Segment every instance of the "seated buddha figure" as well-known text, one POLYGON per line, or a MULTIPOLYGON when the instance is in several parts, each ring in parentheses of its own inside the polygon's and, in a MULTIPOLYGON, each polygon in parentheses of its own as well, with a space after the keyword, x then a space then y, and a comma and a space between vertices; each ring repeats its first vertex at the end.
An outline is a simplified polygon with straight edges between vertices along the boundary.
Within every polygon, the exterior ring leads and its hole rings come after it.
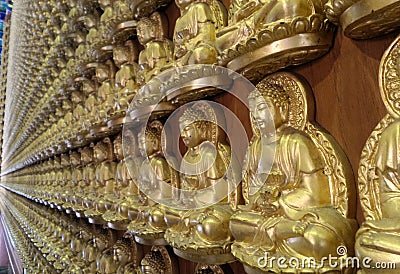
POLYGON ((113 160, 114 158, 111 139, 107 137, 101 141, 97 142, 94 148, 94 157, 96 162, 95 175, 96 188, 90 197, 88 197, 91 202, 91 207, 85 211, 85 216, 93 223, 104 223, 103 219, 100 216, 113 207, 112 203, 110 201, 114 195, 115 185, 115 171, 116 165, 113 160))
POLYGON ((115 68, 114 64, 112 60, 108 60, 105 64, 99 64, 96 69, 96 77, 100 85, 97 90, 97 100, 95 109, 92 111, 91 116, 95 121, 91 124, 98 125, 103 125, 107 120, 109 113, 112 108, 114 104, 114 88, 115 72, 115 68))
POLYGON ((140 265, 141 273, 146 274, 154 274, 163 273, 168 274, 179 273, 177 262, 174 256, 170 256, 167 248, 163 246, 153 246, 150 252, 147 253, 141 261, 140 265))
POLYGON ((195 0, 188 1, 186 0, 176 0, 175 2, 180 10, 180 17, 177 19, 174 31, 173 39, 175 46, 174 53, 174 57, 177 66, 182 66, 194 64, 216 64, 218 52, 215 46, 217 30, 227 25, 227 17, 226 10, 220 1, 214 0, 203 1, 195 0))
POLYGON ((239 200, 236 189, 230 187, 228 168, 231 162, 231 152, 230 147, 221 136, 222 132, 218 125, 218 120, 214 108, 204 100, 193 105, 185 111, 179 119, 179 124, 182 139, 188 150, 183 157, 179 174, 181 193, 178 201, 194 209, 186 212, 178 212, 170 209, 165 215, 165 219, 171 227, 166 230, 165 238, 170 245, 179 250, 189 259, 195 256, 214 257, 216 262, 230 256, 229 248, 232 238, 229 229, 229 220, 239 200))
POLYGON ((138 205, 139 199, 138 193, 138 189, 136 185, 132 179, 127 168, 124 155, 122 148, 122 133, 115 138, 114 143, 114 153, 116 156, 118 162, 116 168, 115 178, 116 184, 114 193, 114 197, 110 197, 110 201, 116 206, 112 209, 114 210, 109 210, 102 216, 105 221, 109 223, 109 227, 116 229, 126 229, 126 225, 128 224, 128 214, 127 207, 130 206, 138 205))
POLYGON ((87 80, 83 82, 82 91, 85 93, 86 97, 84 104, 84 107, 85 115, 80 118, 80 122, 78 123, 82 124, 83 129, 81 133, 83 134, 81 135, 86 135, 89 131, 89 129, 94 122, 95 116, 96 116, 97 102, 97 96, 96 92, 98 88, 97 82, 89 80, 87 80))
MULTIPOLYGON (((354 243, 353 236, 357 225, 355 220, 348 218, 349 188, 352 176, 347 176, 341 181, 327 170, 333 166, 317 145, 316 134, 324 138, 324 147, 333 152, 329 156, 342 163, 349 165, 347 161, 341 159, 335 151, 339 149, 333 142, 331 137, 307 121, 306 95, 294 95, 293 91, 274 82, 272 77, 263 80, 249 96, 249 105, 254 136, 248 150, 242 183, 246 206, 239 206, 239 211, 231 217, 230 229, 235 240, 232 246, 232 254, 249 268, 276 273, 280 271, 276 263, 267 259, 273 257, 296 258, 300 260, 305 257, 313 258, 322 269, 304 268, 307 273, 319 273, 321 269, 333 271, 342 271, 344 266, 339 264, 331 270, 323 258, 330 256, 352 256, 354 243), (294 120, 293 114, 294 108, 302 108, 300 115, 305 127, 294 120), (348 254, 338 254, 337 249, 341 246, 348 248, 348 254), (339 182, 344 191, 335 195, 339 182), (259 257, 266 260, 260 263, 259 257)), ((282 73, 283 82, 290 81, 300 88, 303 84, 298 80, 282 73)), ((291 273, 298 271, 293 269, 291 273)))
POLYGON ((129 40, 123 45, 116 46, 113 50, 113 59, 116 65, 119 69, 115 75, 115 90, 114 103, 110 115, 112 117, 124 115, 125 117, 125 111, 128 107, 129 103, 136 93, 137 87, 137 79, 138 64, 135 62, 137 61, 138 49, 137 45, 133 40, 129 40))
POLYGON ((156 11, 148 19, 147 17, 143 18, 138 22, 137 29, 138 40, 145 48, 139 53, 139 65, 138 78, 140 84, 143 85, 149 82, 152 78, 160 73, 165 67, 171 63, 173 55, 173 45, 171 41, 166 38, 168 26, 164 16, 156 11))
POLYGON ((57 156, 55 158, 54 156, 53 167, 53 172, 51 173, 52 179, 51 191, 49 197, 50 195, 50 199, 48 202, 52 205, 54 205, 57 201, 57 195, 60 191, 62 184, 62 172, 61 157, 57 156))
POLYGON ((397 38, 388 49, 382 58, 379 75, 382 80, 380 87, 380 92, 388 113, 376 127, 368 139, 362 152, 358 172, 359 176, 358 180, 359 198, 365 221, 361 226, 356 235, 356 243, 355 248, 357 257, 362 261, 368 260, 368 265, 362 265, 362 273, 397 273, 400 266, 400 227, 399 223, 400 217, 400 177, 399 168, 400 118, 397 102, 397 96, 398 88, 395 84, 398 78, 399 70, 398 50, 399 38, 397 38), (373 266, 380 265, 391 263, 390 267, 378 270, 373 266))
MULTIPOLYGON (((140 132, 138 138, 138 146, 140 153, 144 159, 138 171, 137 180, 139 189, 148 196, 147 206, 139 207, 135 209, 130 209, 130 215, 136 215, 137 218, 132 221, 128 227, 131 232, 144 241, 145 240, 147 244, 161 239, 165 229, 165 224, 163 214, 159 214, 159 205, 153 200, 170 199, 172 195, 172 191, 170 186, 171 180, 171 170, 162 152, 161 143, 161 137, 163 126, 160 122, 156 120, 148 124, 143 131, 140 132), (132 211, 139 211, 140 213, 133 214, 132 211)), ((128 160, 127 164, 132 165, 132 161, 128 160)))
MULTIPOLYGON (((93 238, 88 241, 82 251, 82 255, 85 266, 81 271, 86 274, 93 273, 97 273, 97 265, 99 257, 101 257, 101 253, 105 250, 111 247, 115 241, 114 236, 111 231, 102 229, 96 229, 93 234, 93 238)), ((111 271, 107 273, 112 273, 111 271)))
POLYGON ((78 142, 81 138, 85 136, 85 134, 82 134, 84 130, 84 123, 83 121, 85 117, 86 112, 85 111, 84 103, 85 99, 85 95, 83 94, 79 91, 73 91, 71 94, 71 99, 73 107, 72 108, 72 117, 71 128, 73 128, 76 134, 70 138, 71 142, 73 143, 78 142))
POLYGON ((129 264, 133 265, 137 268, 143 255, 142 247, 135 243, 133 236, 130 234, 125 234, 122 238, 115 243, 111 248, 105 250, 98 256, 97 263, 97 267, 98 273, 104 274, 111 273, 123 274, 129 272, 124 268, 129 264))
POLYGON ((72 209, 77 214, 78 218, 86 209, 91 207, 92 205, 90 197, 93 196, 96 188, 95 173, 95 167, 93 151, 93 144, 85 147, 79 150, 81 156, 82 172, 82 179, 78 183, 77 187, 73 201, 73 205, 72 209))
POLYGON ((80 153, 77 151, 72 151, 71 149, 70 153, 71 171, 71 179, 69 183, 67 183, 67 187, 62 195, 64 201, 65 201, 63 205, 64 210, 71 211, 74 205, 74 201, 76 200, 78 194, 76 193, 79 191, 80 185, 82 181, 82 176, 81 157, 80 153))

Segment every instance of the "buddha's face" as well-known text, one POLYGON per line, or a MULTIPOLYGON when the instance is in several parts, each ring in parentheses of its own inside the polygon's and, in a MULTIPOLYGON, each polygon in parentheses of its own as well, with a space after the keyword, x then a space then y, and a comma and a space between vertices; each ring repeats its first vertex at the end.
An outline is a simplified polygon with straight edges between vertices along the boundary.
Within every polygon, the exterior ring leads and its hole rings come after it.
POLYGON ((129 156, 137 155, 137 146, 134 134, 130 131, 128 129, 125 133, 124 131, 124 147, 126 150, 126 155, 131 155, 129 156))
POLYGON ((122 142, 123 141, 119 138, 114 141, 114 152, 118 159, 118 160, 122 160, 123 158, 122 142))
POLYGON ((255 125, 257 126, 260 131, 261 135, 267 135, 273 133, 274 130, 280 127, 284 124, 284 120, 282 116, 282 111, 269 99, 261 96, 257 96, 256 98, 249 101, 250 111, 251 109, 251 115, 253 116, 255 125), (271 126, 272 121, 274 126, 274 129, 271 126))
POLYGON ((117 67, 121 67, 121 65, 128 62, 128 53, 126 48, 122 47, 117 47, 113 52, 113 59, 117 67))
POLYGON ((96 69, 96 76, 99 81, 102 82, 106 81, 109 77, 109 72, 108 68, 101 66, 96 69))
POLYGON ((154 39, 156 35, 156 29, 155 25, 143 24, 142 23, 138 29, 138 32, 139 42, 144 45, 154 39))
POLYGON ((107 157, 106 153, 102 151, 104 150, 97 148, 96 148, 94 152, 94 155, 98 162, 104 161, 107 157))
POLYGON ((158 140, 151 135, 149 134, 146 135, 141 133, 138 137, 139 139, 139 150, 142 156, 144 157, 149 156, 153 154, 157 151, 156 147, 158 146, 158 140))
POLYGON ((202 139, 200 131, 196 123, 191 123, 182 130, 181 135, 183 141, 186 147, 191 148, 192 148, 199 146, 203 141, 203 137, 202 139))

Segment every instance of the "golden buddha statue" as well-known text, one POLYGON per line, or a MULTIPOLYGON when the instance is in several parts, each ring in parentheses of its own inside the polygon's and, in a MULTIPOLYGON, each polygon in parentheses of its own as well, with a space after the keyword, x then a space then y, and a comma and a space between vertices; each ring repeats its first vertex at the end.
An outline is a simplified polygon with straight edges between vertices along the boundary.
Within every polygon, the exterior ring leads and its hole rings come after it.
MULTIPOLYGON (((171 182, 171 170, 162 152, 161 143, 161 135, 163 127, 160 121, 155 120, 146 126, 144 130, 139 133, 138 140, 138 146, 141 154, 144 158, 139 170, 137 180, 139 189, 149 197, 148 206, 139 207, 135 210, 141 212, 140 214, 136 213, 136 217, 127 228, 135 235, 135 239, 140 243, 149 245, 161 243, 165 243, 163 237, 165 226, 162 212, 160 215, 160 207, 154 202, 166 199, 171 199, 172 195, 171 182)), ((132 164, 130 159, 127 164, 132 164)))
POLYGON ((225 7, 217 0, 200 1, 196 0, 189 1, 179 0, 174 1, 180 10, 180 17, 177 19, 174 31, 173 39, 175 47, 174 54, 174 58, 177 66, 183 66, 193 64, 215 64, 217 61, 218 52, 215 46, 217 31, 227 25, 227 13, 225 7))
POLYGON ((96 186, 95 171, 96 170, 93 151, 94 144, 89 144, 91 145, 85 147, 80 150, 81 156, 81 160, 83 168, 82 173, 82 180, 77 191, 76 199, 75 200, 73 209, 77 216, 78 217, 82 217, 85 210, 92 207, 92 203, 91 198, 94 194, 96 190, 96 186))
POLYGON ((398 224, 399 216, 399 181, 398 162, 399 156, 398 147, 400 127, 399 119, 400 113, 397 103, 398 97, 398 89, 395 84, 400 78, 399 62, 398 55, 400 51, 400 37, 397 37, 385 53, 380 63, 380 92, 388 113, 376 127, 368 139, 362 152, 358 171, 359 179, 358 185, 360 200, 365 221, 356 235, 356 254, 363 263, 367 260, 367 264, 362 264, 360 273, 397 273, 400 265, 399 241, 400 229, 398 224), (377 264, 386 265, 386 269, 376 269, 377 264))
POLYGON ((94 156, 96 163, 95 176, 96 186, 95 191, 89 198, 91 201, 91 206, 85 212, 85 216, 89 218, 89 222, 103 224, 104 220, 100 216, 107 211, 113 208, 111 201, 114 194, 115 188, 115 173, 116 163, 113 161, 114 157, 111 140, 107 137, 101 141, 97 142, 94 148, 94 156))
POLYGON ((61 158, 57 155, 54 159, 53 164, 53 168, 54 172, 51 173, 52 180, 52 184, 50 190, 50 195, 51 199, 48 201, 51 207, 55 207, 57 202, 57 194, 60 192, 63 180, 62 167, 61 162, 61 158))
POLYGON ((110 210, 103 214, 102 218, 107 222, 109 227, 114 229, 118 229, 125 230, 129 222, 128 217, 128 207, 139 205, 139 201, 138 190, 136 185, 132 179, 128 171, 125 160, 124 154, 122 148, 122 133, 115 138, 114 143, 114 153, 116 156, 118 162, 116 167, 116 171, 115 178, 116 184, 114 193, 114 197, 110 198, 110 202, 114 205, 114 209, 110 210))
POLYGON ((84 124, 83 120, 85 117, 86 112, 85 111, 84 102, 85 98, 84 93, 83 95, 81 91, 74 91, 71 93, 72 109, 72 118, 71 127, 76 134, 75 135, 70 137, 70 139, 71 143, 75 143, 77 142, 84 137, 85 137, 84 130, 84 124))
POLYGON ((96 115, 97 98, 96 97, 97 86, 97 82, 89 80, 87 80, 83 82, 82 90, 85 94, 86 95, 86 99, 84 105, 85 115, 81 117, 80 122, 82 124, 83 128, 82 134, 85 135, 89 132, 89 128, 90 128, 96 115))
POLYGON ((109 113, 114 105, 115 79, 115 66, 112 60, 108 60, 105 64, 99 64, 96 69, 96 77, 100 84, 101 84, 97 91, 97 107, 95 111, 94 124, 95 126, 102 125, 106 124, 109 113))
POLYGON ((128 264, 133 265, 137 268, 143 256, 143 252, 141 246, 136 244, 131 234, 126 233, 123 238, 119 240, 110 248, 103 251, 100 256, 97 260, 97 265, 98 273, 104 274, 111 273, 115 273, 119 274, 126 273, 125 268, 128 264))
POLYGON ((137 29, 137 34, 140 44, 146 47, 139 53, 139 69, 138 74, 139 82, 142 86, 147 83, 155 76, 161 72, 172 62, 173 56, 173 45, 171 41, 167 39, 168 22, 166 20, 165 15, 155 11, 149 18, 143 18, 138 22, 137 29))
POLYGON ((67 182, 67 186, 62 196, 65 201, 63 205, 63 209, 68 213, 72 213, 71 212, 73 209, 74 205, 74 201, 76 201, 78 193, 77 193, 82 183, 82 176, 81 157, 80 153, 77 151, 72 151, 71 149, 70 153, 71 171, 71 177, 70 182, 67 182))
MULTIPOLYGON (((257 273, 261 271, 279 273, 280 269, 271 258, 295 258, 301 261, 304 257, 313 258, 317 263, 318 269, 314 266, 305 266, 303 270, 313 274, 321 271, 353 271, 340 263, 335 267, 323 261, 329 256, 337 256, 341 260, 353 255, 354 235, 357 225, 354 216, 354 182, 349 164, 340 148, 329 134, 307 120, 313 115, 309 112, 312 108, 307 92, 312 94, 306 83, 291 74, 283 72, 271 75, 258 84, 256 90, 249 94, 249 103, 254 136, 248 149, 242 184, 246 205, 239 208, 239 212, 231 216, 230 229, 235 240, 232 246, 232 254, 245 264, 246 273, 257 273), (347 249, 347 254, 339 254, 339 246, 347 249), (273 122, 273 127, 267 123, 273 122)), ((297 269, 288 269, 288 273, 297 273, 297 269)))
POLYGON ((230 6, 228 27, 219 30, 216 43, 219 54, 219 65, 226 66, 230 69, 243 73, 252 80, 292 64, 299 64, 310 61, 327 52, 332 44, 333 30, 325 16, 324 5, 328 0, 297 0, 293 1, 285 0, 253 0, 249 1, 239 0, 233 0, 230 6), (308 53, 303 49, 308 47, 314 49, 314 53, 308 53), (296 61, 291 61, 292 55, 296 55, 296 61), (311 38, 318 38, 318 42, 310 41, 311 38))
POLYGON ((177 223, 166 230, 165 238, 170 245, 179 251, 179 256, 191 260, 207 262, 212 261, 217 264, 222 264, 235 260, 230 253, 230 246, 233 240, 229 229, 229 220, 240 200, 239 190, 231 186, 229 170, 231 163, 231 152, 230 147, 225 141, 218 125, 217 115, 213 107, 205 101, 200 101, 188 108, 179 119, 179 124, 183 141, 188 149, 183 158, 180 171, 180 187, 182 191, 179 198, 180 202, 193 209, 186 212, 174 212, 170 210, 164 215, 168 224, 177 223))
MULTIPOLYGON (((115 241, 115 237, 110 230, 106 230, 102 229, 100 230, 96 229, 94 232, 93 238, 87 242, 85 247, 82 251, 83 259, 85 263, 85 268, 81 271, 86 274, 97 273, 97 269, 99 269, 98 264, 106 264, 102 262, 105 261, 111 261, 111 258, 105 256, 101 256, 103 251, 111 247, 115 241), (103 259, 101 261, 98 259, 103 259)), ((111 271, 107 273, 112 273, 111 271)))
POLYGON ((123 45, 114 47, 113 52, 113 59, 116 65, 119 69, 115 75, 115 91, 114 104, 112 109, 110 113, 111 119, 117 119, 125 115, 125 110, 127 109, 132 98, 135 96, 137 88, 137 79, 138 63, 137 65, 138 48, 137 44, 133 40, 129 40, 123 45))

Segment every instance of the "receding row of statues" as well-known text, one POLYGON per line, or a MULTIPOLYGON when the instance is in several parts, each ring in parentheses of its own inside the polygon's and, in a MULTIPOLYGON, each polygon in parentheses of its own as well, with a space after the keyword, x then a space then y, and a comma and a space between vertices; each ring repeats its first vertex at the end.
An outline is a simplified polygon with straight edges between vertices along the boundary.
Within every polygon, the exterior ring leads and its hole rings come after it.
MULTIPOLYGON (((14 8, 21 17, 11 37, 18 37, 7 77, 10 82, 6 107, 9 111, 5 117, 2 172, 2 184, 7 191, 2 195, 13 237, 20 247, 27 272, 35 273, 178 273, 175 255, 200 264, 195 273, 224 273, 221 266, 239 260, 247 273, 282 272, 282 265, 272 258, 297 259, 314 258, 315 266, 284 270, 289 273, 353 273, 356 269, 345 262, 354 257, 371 258, 372 262, 400 262, 397 216, 398 175, 397 170, 399 130, 397 119, 400 112, 397 105, 399 73, 398 39, 389 49, 382 62, 381 93, 389 112, 371 136, 363 152, 359 175, 359 194, 366 220, 359 230, 355 220, 356 194, 354 178, 346 156, 331 136, 313 121, 312 91, 305 80, 293 74, 281 72, 265 76, 281 68, 310 61, 327 52, 332 44, 333 28, 328 20, 348 26, 345 31, 355 37, 366 37, 388 31, 397 26, 398 2, 376 6, 376 14, 387 14, 384 18, 352 17, 360 7, 373 6, 372 1, 307 1, 303 0, 231 1, 228 11, 220 1, 174 1, 180 12, 176 20, 159 7, 171 6, 170 1, 90 1, 68 0, 64 1, 22 1, 14 8), (240 73, 257 83, 256 89, 247 96, 253 137, 247 150, 239 182, 235 181, 231 166, 235 163, 232 140, 219 126, 223 122, 210 101, 199 101, 204 97, 223 92, 223 88, 198 87, 194 84, 199 77, 208 79, 220 70, 216 65, 222 65, 240 73), (167 117, 172 111, 192 100, 199 100, 181 113, 175 127, 182 142, 183 156, 173 155, 173 165, 165 150, 163 132, 167 117), (341 263, 333 266, 325 258, 336 255, 341 263), (143 255, 143 245, 153 247, 147 255, 143 255), (176 87, 189 82, 189 89, 176 87), (188 67, 200 64, 214 66, 188 67), (343 246, 347 252, 338 252, 343 246)), ((375 273, 373 269, 361 267, 364 273, 375 273)), ((396 273, 394 268, 384 273, 396 273)))
MULTIPOLYGON (((178 256, 196 262, 212 265, 224 264, 238 260, 244 263, 246 271, 272 271, 277 273, 282 269, 275 263, 260 265, 260 259, 265 256, 291 258, 314 258, 323 265, 317 269, 310 268, 303 271, 343 271, 351 273, 354 269, 343 264, 335 267, 330 266, 323 258, 337 255, 337 247, 347 247, 347 253, 339 254, 343 260, 354 255, 354 239, 358 226, 355 220, 355 184, 349 163, 340 148, 331 136, 310 120, 313 116, 309 98, 310 90, 305 81, 292 74, 283 72, 271 75, 259 83, 256 90, 250 93, 248 97, 253 131, 253 137, 246 155, 241 185, 235 188, 221 187, 217 191, 226 191, 226 198, 210 207, 181 210, 158 203, 145 196, 174 199, 179 203, 192 203, 197 205, 199 197, 173 195, 177 188, 187 190, 212 188, 206 194, 211 201, 219 180, 230 180, 226 175, 230 159, 230 147, 221 135, 221 131, 215 130, 212 122, 203 119, 209 115, 217 117, 208 101, 198 101, 189 109, 183 112, 179 120, 180 133, 187 150, 182 160, 190 162, 199 170, 200 157, 208 157, 209 143, 215 144, 216 158, 205 172, 192 175, 172 169, 162 152, 162 122, 155 120, 143 126, 142 134, 135 136, 129 128, 113 138, 107 137, 97 142, 21 170, 6 176, 3 181, 8 189, 31 199, 80 218, 87 218, 90 223, 106 225, 113 230, 127 231, 138 244, 160 246, 171 245, 178 256), (269 110, 276 130, 272 131, 268 126, 269 110), (123 140, 129 144, 123 158, 123 140), (266 169, 266 161, 272 161, 270 170, 266 169), (273 148, 276 152, 274 157, 269 157, 273 148), (139 154, 139 158, 129 159, 139 154)), ((365 245, 363 240, 356 251, 361 252, 365 245)), ((368 231, 365 241, 371 236, 368 231)))
MULTIPOLYGON (((82 145, 103 135, 112 135, 121 124, 130 101, 139 93, 138 104, 143 107, 156 102, 170 91, 161 89, 159 82, 143 88, 152 79, 163 71, 192 64, 218 64, 239 72, 252 80, 262 79, 264 75, 282 68, 311 61, 327 52, 332 44, 333 28, 329 20, 336 23, 346 21, 357 32, 372 30, 365 37, 384 33, 396 26, 397 16, 388 16, 386 2, 375 8, 375 16, 379 19, 377 24, 372 18, 356 20, 359 15, 357 5, 365 7, 365 1, 318 1, 298 0, 290 3, 286 0, 256 1, 232 1, 227 9, 220 1, 174 1, 180 12, 177 19, 171 14, 166 17, 162 11, 163 7, 173 5, 170 0, 142 1, 138 0, 122 1, 91 1, 69 0, 65 1, 24 1, 14 7, 21 20, 16 20, 16 35, 19 45, 13 53, 17 61, 12 64, 13 69, 8 78, 16 84, 10 86, 14 98, 13 103, 15 114, 7 117, 7 123, 14 126, 6 128, 5 169, 12 170, 82 145), (378 17, 383 12, 387 21, 378 17), (343 20, 344 15, 355 20, 343 20)), ((398 4, 391 3, 390 11, 395 13, 398 4)), ((184 97, 197 100, 189 91, 184 97)))

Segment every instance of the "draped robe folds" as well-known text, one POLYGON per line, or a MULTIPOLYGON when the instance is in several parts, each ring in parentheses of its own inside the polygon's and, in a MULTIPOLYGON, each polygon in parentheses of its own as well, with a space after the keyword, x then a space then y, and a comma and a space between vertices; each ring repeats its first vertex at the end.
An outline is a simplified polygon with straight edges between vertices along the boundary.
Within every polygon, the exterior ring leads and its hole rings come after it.
POLYGON ((236 213, 231 220, 231 229, 236 240, 235 246, 249 246, 249 252, 256 254, 267 252, 284 256, 293 256, 298 258, 310 256, 320 259, 327 247, 331 247, 330 252, 335 256, 337 247, 343 245, 351 247, 352 243, 347 235, 352 235, 355 229, 331 204, 330 190, 328 177, 324 173, 325 163, 319 151, 311 139, 304 133, 289 127, 282 132, 281 137, 272 144, 264 144, 267 152, 270 145, 276 145, 275 157, 260 160, 260 149, 262 145, 260 139, 253 141, 248 154, 249 167, 245 172, 245 196, 248 203, 245 207, 251 211, 236 213), (267 191, 273 188, 277 188, 279 193, 276 197, 269 197, 274 206, 264 204, 265 198, 270 195, 267 191), (272 167, 270 171, 263 170, 263 161, 270 161, 272 167), (304 223, 304 232, 296 233, 293 229, 296 225, 300 226, 304 223), (289 232, 283 231, 288 225, 293 227, 289 232), (274 208, 273 212, 263 212, 267 208, 274 208), (253 190, 259 188, 258 192, 252 194, 249 188, 253 190), (249 235, 248 231, 252 231, 253 235, 249 235), (241 230, 247 226, 248 230, 241 230))

